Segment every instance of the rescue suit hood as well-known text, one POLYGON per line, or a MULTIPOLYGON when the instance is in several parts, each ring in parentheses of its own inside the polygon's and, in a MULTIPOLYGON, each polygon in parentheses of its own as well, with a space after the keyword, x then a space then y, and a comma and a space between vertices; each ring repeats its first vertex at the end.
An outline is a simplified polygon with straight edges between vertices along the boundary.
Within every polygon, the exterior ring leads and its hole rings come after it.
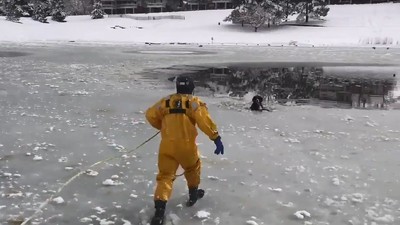
POLYGON ((193 91, 195 87, 192 78, 185 76, 179 76, 176 80, 176 85, 177 93, 180 94, 193 94, 193 91))

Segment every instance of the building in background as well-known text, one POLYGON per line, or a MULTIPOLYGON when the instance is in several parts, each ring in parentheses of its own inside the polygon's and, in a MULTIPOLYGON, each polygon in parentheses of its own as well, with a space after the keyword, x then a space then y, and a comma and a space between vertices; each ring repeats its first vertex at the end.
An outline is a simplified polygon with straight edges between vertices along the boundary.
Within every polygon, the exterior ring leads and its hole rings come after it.
POLYGON ((176 11, 189 10, 189 11, 196 10, 224 9, 232 9, 232 0, 189 0, 185 1, 181 0, 102 0, 103 10, 108 14, 124 14, 141 13, 164 12, 176 11))
POLYGON ((102 0, 103 9, 106 14, 131 14, 135 13, 138 6, 137 0, 102 0))
MULTIPOLYGON (((162 12, 179 11, 186 10, 190 11, 197 10, 228 9, 232 9, 233 7, 232 0, 101 0, 102 2, 104 11, 108 14, 124 14, 141 13, 162 12)), ((328 4, 332 5, 337 4, 367 4, 389 2, 393 2, 388 0, 329 0, 328 4)))

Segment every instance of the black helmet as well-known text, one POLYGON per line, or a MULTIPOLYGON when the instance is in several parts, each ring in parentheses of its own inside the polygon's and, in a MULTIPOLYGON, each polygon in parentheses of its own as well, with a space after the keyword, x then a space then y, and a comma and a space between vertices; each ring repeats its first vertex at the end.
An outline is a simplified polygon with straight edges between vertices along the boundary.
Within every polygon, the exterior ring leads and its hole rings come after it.
POLYGON ((185 76, 179 76, 176 80, 176 87, 177 93, 182 94, 193 94, 193 91, 195 87, 194 84, 193 80, 189 77, 185 76))

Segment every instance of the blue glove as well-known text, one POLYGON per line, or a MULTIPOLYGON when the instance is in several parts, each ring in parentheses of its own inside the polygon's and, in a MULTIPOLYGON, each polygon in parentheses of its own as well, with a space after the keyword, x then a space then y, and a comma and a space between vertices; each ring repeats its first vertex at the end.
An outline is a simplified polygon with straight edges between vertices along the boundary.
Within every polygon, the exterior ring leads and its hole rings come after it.
POLYGON ((220 136, 218 136, 214 141, 214 142, 216 146, 216 150, 213 152, 217 155, 222 154, 223 156, 224 152, 224 147, 220 136))

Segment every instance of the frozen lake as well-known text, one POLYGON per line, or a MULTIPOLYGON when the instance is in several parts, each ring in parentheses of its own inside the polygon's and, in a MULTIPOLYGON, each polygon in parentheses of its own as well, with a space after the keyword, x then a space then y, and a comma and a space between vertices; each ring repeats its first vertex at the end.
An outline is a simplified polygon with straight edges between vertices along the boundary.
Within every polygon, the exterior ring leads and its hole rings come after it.
MULTIPOLYGON (((0 53, 0 224, 17 224, 22 219, 31 216, 40 205, 54 193, 59 201, 50 203, 32 220, 32 224, 146 224, 153 211, 153 196, 159 136, 131 154, 92 169, 99 173, 84 174, 65 187, 61 193, 57 193, 58 188, 71 177, 93 163, 134 148, 157 132, 145 122, 143 112, 158 99, 174 91, 173 83, 167 80, 175 74, 197 71, 198 65, 202 68, 239 68, 304 67, 325 68, 325 73, 338 75, 337 68, 352 67, 342 76, 352 72, 358 78, 363 77, 356 68, 374 67, 374 71, 382 70, 382 78, 375 72, 369 74, 373 79, 388 82, 395 107, 398 89, 400 49, 372 48, 347 49, 333 48, 303 48, 212 46, 139 46, 20 45, 3 44, 0 53), (102 183, 112 177, 117 185, 107 186, 102 183)), ((181 178, 176 179, 173 197, 167 206, 168 224, 194 225, 207 224, 235 225, 239 224, 326 225, 398 224, 400 220, 400 185, 399 181, 400 129, 399 111, 391 108, 370 110, 350 108, 323 107, 313 104, 272 104, 274 111, 270 113, 252 113, 243 109, 248 101, 248 94, 241 98, 228 96, 224 85, 212 86, 198 87, 221 131, 226 150, 223 157, 213 155, 214 145, 202 134, 197 141, 203 157, 202 186, 208 193, 194 208, 180 207, 186 198, 185 181, 181 178), (196 213, 203 210, 211 214, 205 218, 195 218, 196 213), (295 212, 305 216, 304 220, 295 216, 295 212), (210 88, 225 91, 209 93, 210 88)))

